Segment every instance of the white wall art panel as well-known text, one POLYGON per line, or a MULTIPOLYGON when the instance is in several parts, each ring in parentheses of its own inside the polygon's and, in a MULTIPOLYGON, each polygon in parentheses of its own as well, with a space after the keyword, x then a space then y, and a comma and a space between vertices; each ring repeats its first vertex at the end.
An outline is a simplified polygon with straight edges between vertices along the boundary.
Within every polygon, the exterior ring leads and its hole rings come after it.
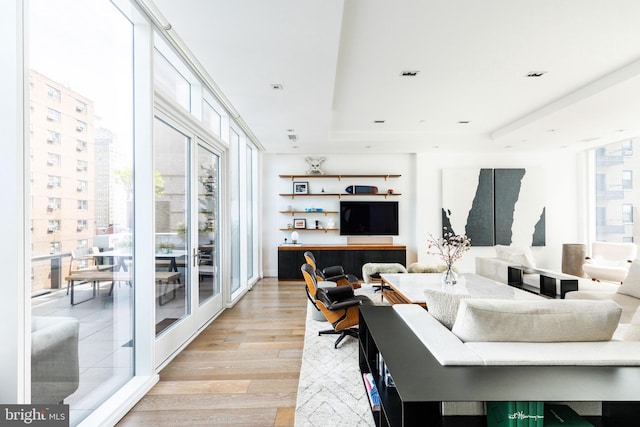
POLYGON ((442 226, 457 234, 466 234, 471 240, 473 246, 494 246, 494 228, 493 173, 492 169, 472 168, 456 168, 442 170, 442 226))
POLYGON ((545 246, 545 222, 544 173, 541 168, 490 169, 486 168, 453 168, 442 170, 442 227, 452 231, 456 234, 466 234, 471 240, 472 246, 485 246, 518 244, 528 246, 545 246))

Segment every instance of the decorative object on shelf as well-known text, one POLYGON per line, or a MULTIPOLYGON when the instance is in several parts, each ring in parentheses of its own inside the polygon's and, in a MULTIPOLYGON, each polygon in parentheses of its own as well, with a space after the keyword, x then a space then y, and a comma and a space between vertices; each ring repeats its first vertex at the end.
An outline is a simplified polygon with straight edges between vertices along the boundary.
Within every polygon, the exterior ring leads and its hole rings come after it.
POLYGON ((331 218, 330 218, 327 223, 327 228, 331 229, 335 228, 335 223, 333 219, 331 218))
POLYGON ((457 274, 453 266, 456 261, 461 258, 463 254, 469 250, 471 245, 471 240, 465 235, 457 235, 451 232, 445 227, 443 227, 443 237, 436 238, 430 233, 428 241, 428 249, 427 253, 439 256, 445 264, 447 268, 442 274, 442 279, 443 285, 453 285, 457 283, 457 274))
POLYGON ((293 194, 308 194, 308 182, 303 182, 297 181, 299 182, 293 182, 293 194))
POLYGON ((388 189, 387 192, 388 195, 390 195, 394 194, 394 190, 392 189, 388 189))
POLYGON ((318 229, 320 228, 319 220, 315 220, 315 228, 318 229))
POLYGON ((293 220, 294 228, 297 229, 305 229, 306 227, 306 219, 302 219, 298 218, 300 219, 295 219, 293 220))
POLYGON ((297 231, 293 231, 291 234, 291 239, 293 244, 297 244, 299 236, 299 233, 297 231))
POLYGON ((314 158, 310 157, 305 157, 305 161, 310 164, 309 165, 309 169, 307 170, 307 174, 312 175, 324 175, 325 173, 321 168, 321 164, 325 161, 325 157, 314 158))
POLYGON ((356 185, 354 186, 348 186, 345 190, 347 193, 352 194, 378 194, 378 187, 374 186, 368 186, 356 185))

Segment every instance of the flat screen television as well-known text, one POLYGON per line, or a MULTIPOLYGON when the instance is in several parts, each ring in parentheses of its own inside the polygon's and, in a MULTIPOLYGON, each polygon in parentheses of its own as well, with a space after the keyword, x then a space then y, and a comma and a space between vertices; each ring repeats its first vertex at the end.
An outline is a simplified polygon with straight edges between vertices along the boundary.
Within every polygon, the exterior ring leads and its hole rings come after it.
POLYGON ((340 201, 340 235, 348 235, 352 236, 363 235, 398 235, 399 226, 398 215, 398 202, 383 201, 340 201))

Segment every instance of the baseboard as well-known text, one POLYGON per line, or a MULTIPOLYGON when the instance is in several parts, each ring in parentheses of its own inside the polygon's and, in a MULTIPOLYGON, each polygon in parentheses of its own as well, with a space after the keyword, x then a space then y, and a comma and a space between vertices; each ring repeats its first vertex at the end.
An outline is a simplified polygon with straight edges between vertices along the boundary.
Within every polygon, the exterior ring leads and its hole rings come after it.
POLYGON ((368 244, 373 245, 377 245, 381 244, 386 245, 393 245, 393 236, 376 236, 356 237, 352 236, 347 238, 347 245, 366 245, 368 244))

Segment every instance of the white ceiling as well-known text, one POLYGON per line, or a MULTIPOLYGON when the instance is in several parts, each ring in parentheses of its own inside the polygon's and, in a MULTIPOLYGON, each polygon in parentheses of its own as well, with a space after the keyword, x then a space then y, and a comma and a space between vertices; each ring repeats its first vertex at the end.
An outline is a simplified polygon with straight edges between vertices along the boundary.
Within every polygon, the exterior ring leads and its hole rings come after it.
POLYGON ((169 23, 224 93, 268 152, 299 153, 467 151, 523 151, 545 149, 579 149, 640 135, 640 0, 180 0, 153 0, 169 23), (531 71, 548 72, 539 78, 524 77, 531 71), (419 71, 416 77, 401 77, 401 71, 419 71), (295 133, 298 141, 290 142, 289 133, 295 133), (282 84, 282 90, 272 90, 272 84, 282 84))

